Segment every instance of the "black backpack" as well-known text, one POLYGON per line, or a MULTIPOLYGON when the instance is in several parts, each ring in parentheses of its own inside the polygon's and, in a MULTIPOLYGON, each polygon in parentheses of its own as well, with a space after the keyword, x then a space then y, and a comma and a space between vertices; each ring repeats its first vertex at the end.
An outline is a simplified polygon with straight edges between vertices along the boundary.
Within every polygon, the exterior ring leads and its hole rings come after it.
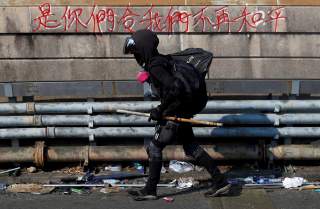
POLYGON ((177 60, 183 61, 192 65, 205 77, 208 72, 213 58, 213 54, 211 52, 204 50, 200 48, 189 48, 182 51, 171 54, 169 55, 174 59, 172 60, 179 61, 177 60))
POLYGON ((193 114, 197 114, 202 111, 206 104, 208 100, 205 78, 208 71, 213 58, 213 54, 200 48, 189 48, 187 49, 173 54, 169 54, 169 62, 172 67, 172 70, 175 77, 180 80, 183 85, 185 92, 185 96, 187 101, 192 104, 188 105, 192 109, 188 110, 193 114))

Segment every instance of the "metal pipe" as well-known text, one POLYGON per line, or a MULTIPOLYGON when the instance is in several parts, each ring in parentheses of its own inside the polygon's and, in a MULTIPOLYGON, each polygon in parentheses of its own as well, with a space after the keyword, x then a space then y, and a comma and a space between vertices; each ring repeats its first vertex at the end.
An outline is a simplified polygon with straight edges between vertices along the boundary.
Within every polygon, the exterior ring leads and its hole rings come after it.
POLYGON ((269 159, 271 157, 276 160, 320 160, 320 147, 315 145, 279 145, 281 146, 271 147, 268 150, 269 159))
MULTIPOLYGON (((133 101, 129 102, 72 102, 50 103, 0 103, 0 114, 32 114, 36 113, 40 114, 51 113, 49 114, 73 113, 73 114, 80 113, 86 113, 113 112, 117 109, 123 109, 135 111, 148 111, 152 108, 157 106, 160 102, 142 101, 133 101)), ((210 100, 207 105, 205 112, 223 112, 234 111, 257 112, 300 112, 298 111, 307 112, 320 112, 320 100, 210 100)))
POLYGON ((35 111, 38 113, 89 113, 93 112, 97 113, 102 112, 114 112, 118 109, 122 109, 138 111, 145 111, 155 107, 160 103, 158 102, 149 102, 139 101, 137 102, 75 102, 53 103, 35 103, 35 111))
MULTIPOLYGON (((92 161, 122 161, 147 160, 147 155, 143 146, 73 146, 56 147, 52 146, 45 149, 44 158, 48 162, 79 162, 87 160, 92 161)), ((263 160, 264 150, 256 144, 229 144, 220 144, 203 146, 208 153, 216 160, 263 160)), ((269 147, 267 156, 269 159, 282 160, 320 160, 320 147, 311 145, 282 145, 274 147, 269 147)), ((31 162, 35 162, 35 148, 31 147, 22 147, 18 148, 4 147, 0 147, 0 163, 31 162)), ((185 155, 181 146, 169 146, 164 149, 163 154, 164 160, 169 160, 173 159, 180 160, 190 160, 185 155)))
POLYGON ((3 163, 8 163, 23 162, 27 162, 29 163, 34 161, 34 153, 35 149, 32 147, 25 147, 13 148, 9 148, 1 147, 0 150, 0 162, 3 163))
MULTIPOLYGON (((82 127, 49 127, 47 128, 20 128, 0 129, 0 139, 23 139, 34 138, 38 139, 43 138, 106 138, 135 138, 152 137, 154 133, 154 128, 150 127, 102 127, 93 129, 82 127)), ((286 127, 282 128, 264 127, 244 127, 228 128, 224 127, 220 128, 201 127, 195 127, 194 132, 196 137, 226 138, 278 138, 282 137, 299 138, 315 138, 320 137, 320 127, 286 127)))
POLYGON ((303 125, 312 124, 320 124, 320 114, 310 113, 311 114, 305 113, 297 113, 277 115, 278 114, 252 114, 249 113, 245 114, 200 114, 195 117, 195 119, 208 120, 220 122, 224 124, 234 125, 239 124, 243 125, 248 124, 274 125, 278 125, 282 124, 287 125, 298 125, 305 124, 303 125))
MULTIPOLYGON (((47 147, 44 152, 44 158, 48 162, 79 162, 88 160, 89 161, 122 161, 145 160, 149 159, 143 145, 138 146, 71 146, 47 147)), ((210 145, 202 146, 215 160, 261 160, 263 156, 261 151, 258 145, 240 144, 232 144, 219 144, 208 146, 210 145)), ((35 148, 31 147, 22 147, 18 148, 4 147, 0 147, 0 163, 30 162, 35 162, 35 148)), ((173 159, 180 160, 188 160, 189 158, 185 156, 182 146, 167 146, 163 152, 163 160, 169 160, 173 159)))
MULTIPOLYGON (((148 118, 138 116, 108 115, 97 115, 93 116, 87 115, 45 115, 23 116, 0 116, 0 127, 18 127, 39 126, 37 127, 46 126, 88 126, 90 122, 97 126, 153 126, 155 122, 148 122, 148 118)), ((224 124, 235 125, 253 124, 274 125, 278 125, 282 124, 287 125, 303 125, 320 124, 320 114, 309 113, 304 113, 300 114, 296 113, 294 114, 285 114, 281 115, 271 114, 199 114, 194 119, 198 120, 217 121, 224 124)))

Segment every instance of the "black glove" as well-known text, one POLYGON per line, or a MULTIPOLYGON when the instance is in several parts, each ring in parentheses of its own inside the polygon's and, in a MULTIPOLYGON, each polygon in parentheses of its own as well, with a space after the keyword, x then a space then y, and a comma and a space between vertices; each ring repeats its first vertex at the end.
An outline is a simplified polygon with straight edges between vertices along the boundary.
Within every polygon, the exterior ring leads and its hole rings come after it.
POLYGON ((148 120, 150 122, 152 120, 158 121, 162 120, 162 112, 160 108, 158 107, 156 108, 151 109, 150 114, 150 116, 148 120))

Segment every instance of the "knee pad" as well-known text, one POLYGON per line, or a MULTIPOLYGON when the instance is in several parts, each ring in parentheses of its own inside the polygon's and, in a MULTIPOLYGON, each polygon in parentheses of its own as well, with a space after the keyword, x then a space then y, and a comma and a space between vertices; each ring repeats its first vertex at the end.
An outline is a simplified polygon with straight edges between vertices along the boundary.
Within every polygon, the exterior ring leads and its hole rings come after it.
POLYGON ((156 131, 153 139, 153 143, 159 147, 165 148, 164 147, 172 142, 177 136, 179 125, 180 124, 170 121, 168 121, 165 126, 159 127, 161 128, 156 128, 156 131))

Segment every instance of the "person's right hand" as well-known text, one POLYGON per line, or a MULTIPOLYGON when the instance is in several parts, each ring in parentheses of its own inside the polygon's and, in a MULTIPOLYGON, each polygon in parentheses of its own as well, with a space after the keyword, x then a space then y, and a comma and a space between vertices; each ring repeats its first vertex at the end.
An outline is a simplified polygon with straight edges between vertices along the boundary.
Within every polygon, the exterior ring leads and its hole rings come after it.
POLYGON ((158 107, 156 108, 151 109, 150 116, 148 120, 150 122, 152 120, 158 121, 162 120, 162 110, 161 112, 159 107, 158 107))

